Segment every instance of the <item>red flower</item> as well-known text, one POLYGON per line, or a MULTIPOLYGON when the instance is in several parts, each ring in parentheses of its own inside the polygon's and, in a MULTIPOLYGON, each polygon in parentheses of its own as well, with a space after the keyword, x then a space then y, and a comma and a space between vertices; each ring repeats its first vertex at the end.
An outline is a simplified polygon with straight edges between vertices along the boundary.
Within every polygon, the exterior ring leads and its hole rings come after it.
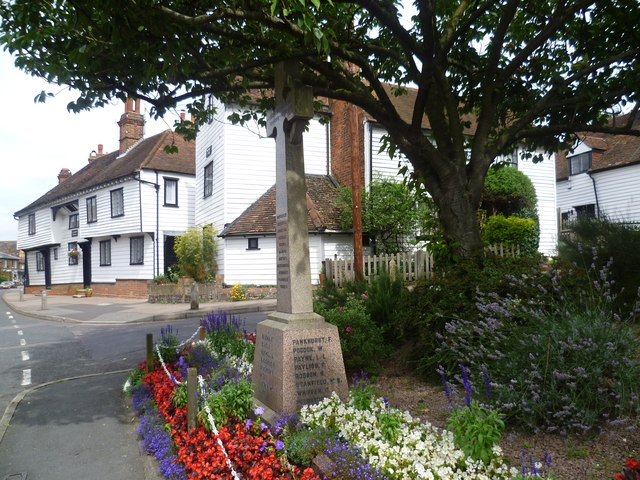
POLYGON ((640 464, 639 463, 636 459, 632 458, 628 458, 627 460, 626 458, 625 464, 628 468, 633 469, 631 470, 638 468, 640 464))
POLYGON ((625 479, 624 475, 620 473, 616 473, 614 476, 614 480, 625 480, 625 479))

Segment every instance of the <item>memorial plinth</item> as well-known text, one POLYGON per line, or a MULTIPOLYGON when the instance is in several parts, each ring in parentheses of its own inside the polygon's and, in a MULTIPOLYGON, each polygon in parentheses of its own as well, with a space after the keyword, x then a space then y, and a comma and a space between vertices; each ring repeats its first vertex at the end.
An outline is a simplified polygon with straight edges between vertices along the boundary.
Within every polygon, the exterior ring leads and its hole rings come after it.
POLYGON ((267 126, 269 135, 276 139, 276 231, 277 253, 277 311, 257 326, 255 356, 252 376, 256 400, 277 414, 293 413, 305 404, 318 402, 335 391, 341 398, 346 399, 347 391, 346 377, 337 328, 313 312, 309 253, 303 147, 303 133, 308 121, 313 115, 313 96, 311 88, 299 84, 297 65, 290 63, 276 65, 275 76, 276 109, 269 117, 267 126))

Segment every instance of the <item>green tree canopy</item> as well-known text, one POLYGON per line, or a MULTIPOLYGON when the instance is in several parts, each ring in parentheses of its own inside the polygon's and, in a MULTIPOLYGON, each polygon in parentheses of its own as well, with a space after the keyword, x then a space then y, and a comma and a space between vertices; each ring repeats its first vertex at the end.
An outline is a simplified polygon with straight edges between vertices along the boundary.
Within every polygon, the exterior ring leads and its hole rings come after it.
POLYGON ((217 253, 217 243, 214 229, 209 225, 192 228, 188 230, 182 235, 176 238, 174 248, 180 267, 186 275, 192 278, 197 282, 200 282, 211 279, 215 276, 217 269, 216 257, 217 253))
MULTIPOLYGON (((430 201, 418 195, 406 185, 392 179, 376 178, 371 183, 368 190, 363 190, 362 197, 362 221, 363 231, 368 233, 373 241, 376 253, 396 253, 405 250, 420 232, 432 226, 427 224, 429 219, 433 221, 435 217, 430 201)), ((341 224, 346 229, 352 228, 352 190, 345 187, 340 189, 341 224)))
POLYGON ((262 90, 267 99, 273 86, 273 64, 289 59, 302 65, 301 82, 312 87, 316 96, 343 100, 358 105, 387 130, 389 153, 402 152, 413 166, 412 179, 428 191, 437 206, 444 233, 460 254, 472 254, 482 248, 477 213, 486 172, 496 156, 507 155, 517 147, 554 150, 574 132, 604 132, 640 135, 630 123, 609 121, 617 105, 636 102, 640 85, 640 2, 633 0, 415 0, 415 11, 401 16, 407 5, 397 0, 220 0, 212 3, 199 0, 0 0, 0 42, 16 55, 18 67, 55 83, 69 85, 80 90, 79 98, 69 106, 74 110, 102 105, 116 97, 136 96, 153 104, 159 115, 180 101, 189 100, 199 123, 207 117, 204 94, 214 94, 224 101, 247 105, 249 91, 262 90), (394 97, 411 93, 412 110, 399 109, 394 97))

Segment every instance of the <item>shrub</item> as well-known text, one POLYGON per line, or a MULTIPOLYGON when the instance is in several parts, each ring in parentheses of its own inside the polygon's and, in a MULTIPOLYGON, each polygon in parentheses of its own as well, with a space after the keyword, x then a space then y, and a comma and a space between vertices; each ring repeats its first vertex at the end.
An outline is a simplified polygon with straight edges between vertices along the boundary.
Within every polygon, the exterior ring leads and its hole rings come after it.
POLYGON ((363 369, 372 373, 377 373, 381 367, 379 362, 384 349, 382 331, 371 318, 367 311, 365 303, 366 298, 349 296, 343 306, 329 309, 325 309, 321 304, 316 303, 316 312, 325 317, 328 322, 337 326, 346 369, 353 370, 363 369))
POLYGON ((490 215, 501 214, 509 216, 523 210, 535 211, 537 199, 535 188, 532 182, 525 174, 513 167, 502 167, 498 168, 490 168, 487 174, 482 195, 482 208, 487 211, 490 215))
POLYGON ((402 280, 399 275, 396 279, 392 279, 388 271, 382 270, 377 276, 373 277, 366 290, 368 298, 365 303, 368 312, 373 320, 383 331, 388 340, 395 340, 396 336, 394 330, 394 325, 398 310, 398 306, 404 287, 402 280))
POLYGON ((488 218, 482 230, 482 235, 484 242, 488 245, 495 245, 499 244, 508 245, 522 245, 521 253, 533 254, 537 251, 539 230, 535 221, 529 218, 507 217, 501 215, 497 215, 488 218))
POLYGON ((217 243, 214 228, 208 225, 191 228, 181 236, 176 237, 174 250, 182 270, 186 275, 192 278, 197 282, 202 282, 214 276, 217 270, 216 256, 217 248, 217 243))
MULTIPOLYGON (((638 394, 640 390, 640 363, 637 337, 629 325, 612 312, 610 303, 611 293, 603 288, 593 293, 590 285, 584 285, 584 292, 571 292, 577 299, 571 302, 560 271, 551 271, 547 278, 550 284, 534 283, 538 295, 523 296, 490 294, 478 296, 479 319, 457 318, 448 321, 443 332, 436 334, 441 343, 431 360, 430 365, 439 362, 442 366, 441 373, 454 375, 460 362, 469 365, 476 380, 473 394, 483 396, 481 375, 490 375, 493 396, 485 401, 505 413, 511 423, 529 428, 564 433, 572 431, 584 432, 609 419, 638 414, 638 394)), ((532 279, 511 277, 511 284, 516 292, 532 279)))
MULTIPOLYGON (((169 325, 165 328, 161 328, 161 338, 158 344, 158 348, 165 363, 175 363, 178 359, 178 352, 177 350, 179 343, 177 336, 173 333, 173 329, 171 325, 169 325)), ((158 355, 154 350, 154 356, 158 355)))
MULTIPOLYGON (((403 290, 397 309, 393 330, 402 342, 406 343, 410 351, 410 362, 417 362, 420 374, 435 380, 437 364, 429 361, 439 343, 434 335, 444 332, 445 324, 450 320, 457 317, 473 320, 478 318, 478 311, 476 307, 476 296, 478 287, 502 295, 515 292, 506 277, 510 275, 531 277, 540 275, 538 258, 526 256, 517 258, 503 258, 488 253, 481 265, 473 261, 462 261, 444 271, 438 271, 434 277, 418 282, 413 290, 403 290)), ((533 294, 534 286, 528 286, 520 290, 519 294, 524 296, 533 294)))
MULTIPOLYGON (((609 267, 611 280, 615 281, 619 293, 613 303, 617 312, 622 315, 633 313, 638 299, 640 271, 640 229, 627 224, 614 222, 607 219, 599 219, 579 217, 571 226, 571 234, 561 237, 558 248, 559 252, 558 260, 567 263, 571 263, 586 269, 592 265, 595 270, 599 269, 611 261, 609 267)), ((640 311, 635 311, 636 322, 640 317, 640 311)), ((598 277, 590 279, 599 281, 598 277)))

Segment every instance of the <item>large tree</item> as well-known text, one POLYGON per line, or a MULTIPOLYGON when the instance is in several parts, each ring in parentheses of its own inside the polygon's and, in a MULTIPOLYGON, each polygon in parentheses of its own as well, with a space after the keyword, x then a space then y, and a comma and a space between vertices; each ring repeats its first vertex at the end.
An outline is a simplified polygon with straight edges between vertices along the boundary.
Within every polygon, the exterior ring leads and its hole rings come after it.
POLYGON ((302 63, 302 82, 313 87, 315 95, 348 101, 363 109, 388 130, 390 151, 402 152, 413 165, 413 179, 427 189, 437 205, 445 234, 463 255, 475 252, 481 245, 477 219, 477 210, 486 173, 494 158, 522 145, 554 151, 569 133, 590 131, 640 135, 628 122, 607 122, 621 103, 636 104, 640 84, 640 3, 634 0, 414 0, 415 14, 405 22, 401 19, 402 2, 391 0, 1 0, 0 42, 17 55, 17 66, 52 82, 76 87, 81 93, 71 109, 98 107, 114 97, 136 96, 153 104, 159 114, 179 101, 193 99, 196 111, 206 106, 201 96, 211 93, 244 106, 250 89, 268 89, 273 86, 273 64, 291 59, 302 63), (405 86, 418 88, 412 111, 398 111, 393 96, 406 94, 405 86), (428 120, 429 132, 425 132, 423 120, 428 120))

